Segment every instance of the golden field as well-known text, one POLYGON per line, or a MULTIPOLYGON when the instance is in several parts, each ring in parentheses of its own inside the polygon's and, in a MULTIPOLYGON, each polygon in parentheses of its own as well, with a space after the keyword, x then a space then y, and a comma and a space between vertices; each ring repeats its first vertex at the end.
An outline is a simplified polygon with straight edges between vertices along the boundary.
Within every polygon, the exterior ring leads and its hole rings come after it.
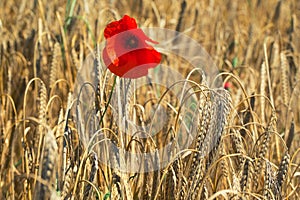
MULTIPOLYGON (((0 5, 0 148, 1 155, 0 174, 0 199, 199 199, 300 199, 300 2, 296 0, 223 0, 185 0, 160 1, 156 0, 101 0, 97 1, 89 0, 46 1, 42 0, 1 0, 0 5), (192 96, 197 97, 195 104, 196 121, 194 141, 186 149, 178 150, 175 144, 170 150, 171 159, 164 166, 152 171, 145 170, 151 163, 142 163, 138 172, 125 172, 102 162, 104 158, 115 163, 122 155, 111 153, 109 149, 102 149, 96 145, 109 140, 118 147, 131 152, 143 154, 162 148, 174 138, 189 135, 188 131, 179 134, 179 128, 189 114, 170 91, 171 87, 156 87, 152 85, 132 93, 133 99, 127 102, 129 106, 129 118, 139 124, 156 124, 161 120, 158 115, 151 116, 151 111, 160 112, 154 105, 159 105, 167 111, 166 123, 155 136, 148 130, 141 131, 149 137, 139 138, 130 128, 124 133, 116 122, 123 117, 117 103, 113 104, 113 91, 124 91, 115 83, 124 81, 102 67, 97 45, 105 41, 103 31, 108 23, 121 18, 125 14, 134 17, 140 27, 160 27, 184 33, 199 43, 208 53, 219 71, 224 83, 230 84, 229 90, 211 88, 195 75, 189 80, 190 68, 172 55, 164 54, 162 62, 181 73, 192 86, 192 96), (81 66, 95 67, 96 83, 89 82, 93 87, 93 94, 88 102, 82 102, 76 88, 81 66), (74 114, 74 108, 83 105, 93 111, 88 117, 74 114), (112 114, 116 109, 120 115, 112 114), (216 142, 210 148, 211 141, 216 142), (104 139, 97 134, 103 134, 104 139)), ((169 78, 162 76, 162 80, 169 78)))

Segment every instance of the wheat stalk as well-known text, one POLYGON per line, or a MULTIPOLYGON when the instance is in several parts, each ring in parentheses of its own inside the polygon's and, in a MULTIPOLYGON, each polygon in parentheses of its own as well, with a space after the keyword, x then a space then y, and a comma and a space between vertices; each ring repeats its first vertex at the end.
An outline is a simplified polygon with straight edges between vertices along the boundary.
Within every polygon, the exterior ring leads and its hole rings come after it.
POLYGON ((65 165, 66 157, 64 154, 64 149, 65 151, 64 144, 64 122, 63 124, 64 116, 63 109, 61 109, 59 113, 59 115, 57 125, 57 129, 55 133, 56 141, 57 139, 58 152, 59 156, 57 159, 58 164, 57 165, 57 171, 58 175, 57 179, 57 186, 60 192, 61 191, 62 191, 64 179, 65 179, 65 175, 66 167, 65 165))

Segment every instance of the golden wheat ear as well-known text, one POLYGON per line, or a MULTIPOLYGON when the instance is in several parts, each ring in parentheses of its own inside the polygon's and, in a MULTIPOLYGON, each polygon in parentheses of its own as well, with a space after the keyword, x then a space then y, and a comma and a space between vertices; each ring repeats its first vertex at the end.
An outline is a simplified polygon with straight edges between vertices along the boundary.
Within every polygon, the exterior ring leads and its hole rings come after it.
POLYGON ((41 181, 37 180, 38 181, 35 188, 35 197, 33 198, 40 199, 53 199, 58 198, 56 191, 56 176, 57 170, 56 172, 57 157, 58 149, 57 145, 56 140, 52 131, 49 131, 45 133, 44 140, 43 154, 41 159, 40 172, 40 180, 41 181))

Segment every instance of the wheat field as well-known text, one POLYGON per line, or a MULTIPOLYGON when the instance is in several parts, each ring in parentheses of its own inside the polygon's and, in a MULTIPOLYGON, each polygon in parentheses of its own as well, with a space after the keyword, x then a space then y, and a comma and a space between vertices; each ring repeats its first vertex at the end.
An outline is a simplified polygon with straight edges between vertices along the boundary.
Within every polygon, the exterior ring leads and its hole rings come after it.
MULTIPOLYGON (((169 199, 300 199, 300 1, 296 0, 202 0, 175 0, 169 1, 147 0, 77 0, 55 1, 35 0, 1 0, 0 5, 0 116, 0 199, 169 199), (162 63, 179 72, 186 79, 173 83, 177 85, 185 83, 191 85, 184 105, 172 92, 172 85, 164 86, 149 85, 138 90, 132 90, 128 81, 117 77, 101 66, 99 45, 105 41, 103 31, 108 23, 121 18, 125 14, 135 18, 140 27, 157 27, 181 32, 198 42, 208 53, 219 72, 218 77, 230 88, 211 89, 199 75, 191 75, 191 68, 171 55, 165 54, 162 63), (176 144, 171 146, 167 154, 170 158, 166 163, 155 170, 148 170, 160 159, 148 160, 140 165, 137 171, 123 171, 118 167, 124 156, 122 152, 109 150, 108 142, 129 152, 143 154, 163 148, 176 137, 182 139, 176 144), (143 127, 151 127, 136 132, 130 127, 123 130, 118 123, 126 110, 126 117, 143 127), (188 128, 181 130, 186 120, 194 121, 193 129, 195 134, 190 144, 185 149, 178 149, 189 135, 188 128), (125 108, 115 102, 114 90, 121 97, 132 97, 125 108), (166 111, 165 122, 154 136, 151 131, 159 125, 161 107, 166 111), (80 94, 78 80, 85 82, 90 89, 80 94), (83 72, 82 66, 97 75, 95 80, 83 72), (191 109, 196 116, 190 114, 191 109)), ((166 73, 160 77, 163 82, 170 79, 166 73)), ((132 163, 127 169, 138 164, 132 163)))

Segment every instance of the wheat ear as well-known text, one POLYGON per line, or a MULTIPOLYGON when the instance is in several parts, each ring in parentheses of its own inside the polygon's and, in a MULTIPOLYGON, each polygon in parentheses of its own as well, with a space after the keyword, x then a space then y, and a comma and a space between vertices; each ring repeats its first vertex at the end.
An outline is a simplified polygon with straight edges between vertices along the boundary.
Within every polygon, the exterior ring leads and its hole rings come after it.
POLYGON ((278 170, 276 180, 277 178, 277 186, 279 191, 283 190, 282 189, 283 184, 286 179, 289 167, 290 157, 289 153, 288 152, 287 150, 286 152, 282 159, 278 170))
POLYGON ((283 98, 283 103, 286 105, 288 105, 289 101, 289 94, 290 96, 289 87, 289 79, 288 74, 289 66, 288 61, 284 52, 282 52, 280 53, 280 57, 281 65, 280 63, 281 75, 281 82, 283 98))
POLYGON ((264 61, 261 66, 261 75, 260 92, 261 96, 260 99, 261 105, 260 103, 261 113, 261 120, 262 124, 264 124, 266 120, 265 119, 265 100, 266 92, 265 92, 267 81, 267 76, 266 65, 264 61))
POLYGON ((50 131, 50 130, 46 132, 44 142, 44 148, 42 160, 41 178, 43 182, 39 182, 36 187, 35 192, 35 198, 38 199, 53 199, 56 195, 55 185, 56 177, 56 163, 57 157, 56 159, 57 151, 58 147, 57 146, 56 140, 52 131, 50 131))
POLYGON ((272 171, 271 166, 269 161, 266 161, 265 168, 264 183, 264 187, 263 196, 267 199, 271 199, 272 195, 273 195, 275 194, 271 194, 272 189, 271 189, 274 184, 274 180, 272 171))
POLYGON ((258 158, 256 161, 256 163, 254 171, 255 178, 254 179, 254 187, 257 188, 258 184, 258 177, 260 174, 263 160, 265 156, 270 142, 270 138, 273 133, 276 132, 276 127, 277 119, 276 114, 277 113, 273 112, 272 113, 271 119, 269 123, 266 131, 263 135, 263 140, 259 148, 258 157, 258 158))
POLYGON ((54 47, 52 60, 50 70, 50 81, 49 79, 50 84, 50 88, 52 88, 54 84, 57 79, 57 76, 60 69, 59 67, 61 62, 61 54, 60 45, 59 43, 55 43, 54 47))

